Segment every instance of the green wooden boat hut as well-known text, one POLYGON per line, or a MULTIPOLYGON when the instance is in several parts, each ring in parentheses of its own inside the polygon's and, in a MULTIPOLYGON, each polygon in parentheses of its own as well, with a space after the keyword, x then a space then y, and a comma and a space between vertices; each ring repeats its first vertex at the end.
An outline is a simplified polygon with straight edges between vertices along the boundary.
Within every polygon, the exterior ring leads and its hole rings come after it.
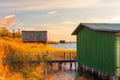
POLYGON ((82 68, 82 69, 89 70, 93 72, 97 71, 99 75, 102 74, 100 75, 104 74, 112 76, 120 76, 120 24, 114 23, 81 23, 74 31, 72 34, 73 35, 77 35, 77 59, 80 66, 81 64, 82 68))

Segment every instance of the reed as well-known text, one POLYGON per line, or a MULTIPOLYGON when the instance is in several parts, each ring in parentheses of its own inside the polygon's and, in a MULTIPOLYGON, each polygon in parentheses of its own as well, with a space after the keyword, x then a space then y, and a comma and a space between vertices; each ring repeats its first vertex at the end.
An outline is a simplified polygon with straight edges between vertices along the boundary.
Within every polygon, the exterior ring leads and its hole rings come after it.
POLYGON ((46 59, 62 59, 63 57, 64 51, 67 55, 66 54, 66 58, 69 58, 69 53, 73 53, 73 58, 75 55, 75 50, 69 50, 54 48, 47 44, 46 45, 34 43, 24 43, 19 39, 16 38, 16 39, 4 37, 5 38, 0 38, 0 52, 1 50, 0 59, 1 59, 0 64, 1 69, 0 70, 0 75, 3 75, 6 79, 7 80, 15 80, 17 77, 17 80, 42 80, 44 77, 43 73, 44 71, 45 64, 41 62, 40 64, 32 64, 28 63, 30 59, 31 60, 37 60, 41 61, 43 57, 43 55, 47 54, 48 56, 47 55, 46 59), (4 72, 4 76, 3 74, 4 72))

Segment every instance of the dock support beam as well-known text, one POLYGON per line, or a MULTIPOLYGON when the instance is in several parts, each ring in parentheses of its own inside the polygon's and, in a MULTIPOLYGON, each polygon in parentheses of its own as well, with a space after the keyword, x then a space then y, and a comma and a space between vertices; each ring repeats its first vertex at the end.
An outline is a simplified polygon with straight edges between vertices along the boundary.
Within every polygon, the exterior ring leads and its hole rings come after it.
POLYGON ((75 70, 77 70, 77 66, 76 68, 77 65, 75 61, 75 70))
POLYGON ((70 62, 70 70, 72 70, 72 62, 70 62))
POLYGON ((53 71, 53 63, 50 63, 51 67, 51 71, 53 71))
POLYGON ((78 72, 86 72, 91 74, 94 75, 94 76, 99 78, 103 80, 120 80, 120 76, 112 76, 108 74, 106 74, 100 71, 93 68, 91 68, 89 67, 78 63, 78 72))
POLYGON ((58 70, 62 70, 62 63, 60 61, 58 64, 58 70))
POLYGON ((66 53, 64 51, 64 61, 66 58, 66 53))

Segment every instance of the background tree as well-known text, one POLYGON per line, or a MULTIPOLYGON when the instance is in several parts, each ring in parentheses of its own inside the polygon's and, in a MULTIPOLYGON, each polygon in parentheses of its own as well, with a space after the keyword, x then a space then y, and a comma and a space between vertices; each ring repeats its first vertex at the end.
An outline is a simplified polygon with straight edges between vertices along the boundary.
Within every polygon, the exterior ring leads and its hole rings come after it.
POLYGON ((8 31, 5 27, 0 27, 0 37, 12 37, 12 33, 8 31))

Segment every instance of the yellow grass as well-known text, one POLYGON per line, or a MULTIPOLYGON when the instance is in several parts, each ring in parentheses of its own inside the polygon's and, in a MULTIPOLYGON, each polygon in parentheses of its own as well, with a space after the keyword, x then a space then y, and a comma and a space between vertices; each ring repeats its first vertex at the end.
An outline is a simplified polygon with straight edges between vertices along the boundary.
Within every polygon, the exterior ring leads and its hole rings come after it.
POLYGON ((20 80, 42 80, 44 78, 43 71, 44 73, 45 64, 43 63, 38 64, 40 65, 36 64, 28 64, 28 61, 31 60, 39 60, 41 61, 44 54, 48 53, 48 57, 45 58, 48 59, 62 59, 63 57, 64 52, 68 55, 65 57, 69 58, 69 53, 73 53, 73 55, 71 56, 75 57, 75 50, 66 50, 62 49, 54 48, 49 45, 45 45, 34 43, 22 43, 19 39, 5 38, 0 38, 0 60, 1 58, 0 63, 0 80, 2 80, 2 78, 8 80, 17 80, 15 79, 20 80), (17 64, 13 63, 15 62, 19 63, 17 64), (7 60, 7 64, 6 62, 7 60))

